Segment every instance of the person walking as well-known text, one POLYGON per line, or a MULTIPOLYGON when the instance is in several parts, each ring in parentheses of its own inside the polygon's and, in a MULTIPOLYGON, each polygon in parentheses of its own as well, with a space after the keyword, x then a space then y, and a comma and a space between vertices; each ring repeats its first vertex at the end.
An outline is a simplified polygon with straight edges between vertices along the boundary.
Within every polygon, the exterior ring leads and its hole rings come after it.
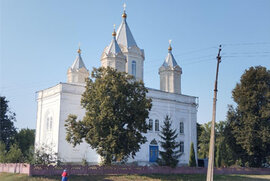
POLYGON ((68 174, 65 168, 62 174, 62 181, 68 181, 68 174))

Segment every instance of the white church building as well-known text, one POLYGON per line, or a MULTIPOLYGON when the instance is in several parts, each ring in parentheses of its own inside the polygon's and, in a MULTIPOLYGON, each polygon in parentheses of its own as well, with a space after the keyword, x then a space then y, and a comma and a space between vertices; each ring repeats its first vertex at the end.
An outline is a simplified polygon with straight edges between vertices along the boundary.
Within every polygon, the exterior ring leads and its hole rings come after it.
MULTIPOLYGON (((35 140, 36 150, 42 147, 51 147, 52 151, 56 154, 62 162, 80 163, 84 160, 91 164, 96 164, 100 162, 100 157, 88 144, 84 142, 74 147, 66 141, 66 134, 65 121, 70 113, 78 116, 78 119, 82 119, 85 115, 85 111, 80 104, 81 100, 81 96, 85 89, 85 78, 89 77, 89 72, 85 65, 81 56, 81 51, 79 48, 77 57, 67 72, 67 82, 58 84, 52 87, 37 92, 37 114, 36 135, 35 140)), ((152 108, 149 114, 149 119, 146 120, 151 128, 145 135, 147 137, 147 141, 136 154, 134 159, 130 158, 128 162, 133 162, 142 165, 147 165, 157 161, 158 155, 158 151, 162 149, 159 142, 161 140, 159 136, 164 119, 167 114, 171 117, 172 127, 177 130, 178 135, 177 140, 180 144, 180 148, 182 155, 179 159, 179 165, 186 165, 189 161, 190 146, 193 141, 197 159, 197 131, 196 127, 197 119, 198 97, 183 95, 181 92, 181 79, 182 69, 177 63, 172 53, 171 43, 168 49, 168 53, 164 61, 159 69, 160 83, 160 90, 149 88, 147 96, 152 99, 152 108)), ((122 15, 122 21, 117 31, 112 33, 112 38, 111 42, 104 50, 101 56, 101 66, 105 67, 109 66, 121 71, 126 72, 136 77, 136 80, 143 80, 144 64, 145 59, 144 50, 137 45, 135 40, 127 23, 127 15, 125 11, 122 15)))

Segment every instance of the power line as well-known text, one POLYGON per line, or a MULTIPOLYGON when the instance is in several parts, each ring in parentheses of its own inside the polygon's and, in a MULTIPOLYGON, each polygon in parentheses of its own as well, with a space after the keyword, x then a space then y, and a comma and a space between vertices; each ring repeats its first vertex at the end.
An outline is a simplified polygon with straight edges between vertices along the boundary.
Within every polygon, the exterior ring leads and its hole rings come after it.
POLYGON ((237 58, 241 57, 239 58, 243 57, 241 58, 255 57, 270 57, 270 55, 231 55, 233 56, 227 55, 229 56, 224 56, 222 57, 229 58, 236 57, 234 58, 239 57, 237 58))
MULTIPOLYGON (((263 52, 231 52, 228 54, 243 54, 250 55, 250 54, 254 55, 259 54, 257 55, 266 54, 270 54, 270 52, 265 51, 263 52)), ((222 54, 225 55, 229 53, 227 53, 222 54)))
POLYGON ((176 56, 181 56, 192 53, 196 53, 201 52, 207 50, 214 49, 218 49, 218 46, 212 46, 210 47, 198 49, 193 50, 181 53, 173 55, 175 56, 178 57, 176 56))
POLYGON ((223 47, 230 46, 245 46, 260 45, 270 45, 270 42, 256 42, 254 43, 234 43, 222 44, 223 47))

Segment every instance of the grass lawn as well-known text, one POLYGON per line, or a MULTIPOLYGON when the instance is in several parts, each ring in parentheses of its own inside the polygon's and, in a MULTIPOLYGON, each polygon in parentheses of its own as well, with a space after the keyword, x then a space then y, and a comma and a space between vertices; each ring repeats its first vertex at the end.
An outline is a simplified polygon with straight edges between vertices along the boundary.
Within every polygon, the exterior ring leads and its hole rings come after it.
MULTIPOLYGON (((171 180, 182 181, 197 181, 206 180, 206 175, 116 175, 96 176, 92 175, 94 176, 71 176, 68 181, 99 181, 103 180, 110 181, 126 181, 130 180, 137 181, 167 181, 171 180)), ((218 175, 214 177, 214 181, 270 181, 270 175, 218 175)), ((1 173, 0 174, 0 181, 60 181, 62 177, 29 177, 25 175, 21 174, 1 173)))

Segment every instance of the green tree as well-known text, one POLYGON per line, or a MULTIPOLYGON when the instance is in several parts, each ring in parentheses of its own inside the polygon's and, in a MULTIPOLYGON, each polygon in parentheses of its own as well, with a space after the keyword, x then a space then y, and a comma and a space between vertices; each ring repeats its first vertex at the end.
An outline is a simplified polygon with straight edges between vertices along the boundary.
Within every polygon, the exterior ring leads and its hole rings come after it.
POLYGON ((260 66, 256 67, 250 67, 241 77, 240 83, 238 83, 232 92, 233 99, 237 105, 235 109, 231 107, 228 112, 228 118, 229 126, 232 130, 232 133, 235 143, 232 143, 241 147, 240 150, 238 146, 232 147, 235 152, 239 154, 243 164, 254 167, 260 167, 267 161, 267 157, 270 156, 270 71, 263 67, 260 66))
POLYGON ((6 161, 6 147, 4 143, 0 141, 0 163, 5 163, 6 161))
POLYGON ((222 156, 221 153, 221 145, 219 142, 217 146, 216 145, 217 150, 216 148, 215 162, 215 166, 217 167, 220 167, 221 165, 222 156))
POLYGON ((209 148, 210 138, 211 126, 211 122, 207 122, 209 123, 206 123, 202 125, 201 126, 201 133, 199 137, 198 144, 199 145, 198 154, 199 158, 204 158, 208 157, 209 148))
POLYGON ((34 146, 35 136, 35 131, 34 129, 30 129, 26 128, 27 129, 22 129, 16 134, 15 139, 19 146, 24 156, 26 156, 29 151, 30 147, 33 146, 34 146))
POLYGON ((161 128, 161 134, 159 134, 159 135, 163 141, 160 141, 161 146, 164 151, 159 151, 159 155, 162 157, 158 160, 159 165, 174 167, 176 167, 178 163, 178 159, 181 155, 180 150, 175 150, 180 146, 178 142, 176 142, 176 139, 178 135, 176 132, 176 128, 174 131, 171 127, 172 123, 170 120, 170 118, 167 114, 164 121, 164 125, 161 128))
POLYGON ((200 137, 201 136, 203 129, 202 124, 196 123, 197 127, 197 150, 200 150, 200 144, 201 146, 200 140, 201 142, 200 137))
POLYGON ((5 145, 7 150, 9 150, 10 145, 13 143, 15 134, 16 134, 16 130, 14 126, 14 121, 16 121, 15 117, 15 113, 11 112, 8 106, 8 102, 5 97, 0 96, 0 141, 4 143, 5 145))
POLYGON ((227 123, 224 132, 225 143, 227 144, 228 148, 228 149, 232 155, 232 159, 233 159, 235 164, 240 166, 244 166, 246 161, 247 159, 248 161, 248 155, 245 150, 240 146, 242 145, 237 144, 235 136, 233 132, 234 132, 233 127, 236 122, 238 116, 235 110, 232 106, 233 105, 229 105, 229 109, 227 113, 227 123))
POLYGON ((35 157, 36 151, 35 153, 35 148, 32 144, 32 146, 30 146, 28 150, 24 153, 24 162, 32 164, 36 163, 35 162, 35 157))
POLYGON ((76 121, 77 117, 74 115, 69 115, 65 125, 67 132, 66 140, 75 146, 83 141, 83 138, 92 148, 96 150, 98 154, 102 156, 104 164, 110 164, 114 161, 122 161, 128 158, 129 156, 134 157, 136 153, 140 148, 140 144, 146 143, 146 137, 141 134, 147 132, 148 126, 146 123, 151 107, 151 99, 145 97, 148 91, 145 87, 142 81, 135 81, 134 77, 122 72, 118 72, 110 67, 107 68, 94 68, 91 74, 91 78, 87 79, 86 85, 86 89, 82 96, 81 105, 87 110, 83 120, 76 121))
MULTIPOLYGON (((219 167, 222 166, 229 166, 234 164, 235 162, 235 155, 233 151, 231 149, 229 145, 231 140, 228 133, 227 121, 220 121, 215 123, 215 166, 219 167)), ((199 148, 198 152, 199 158, 204 158, 208 157, 210 138, 211 126, 211 122, 207 122, 209 123, 206 123, 201 126, 202 130, 201 134, 199 137, 199 148)))
MULTIPOLYGON (((35 164, 39 164, 46 165, 58 163, 61 160, 57 160, 59 159, 57 153, 53 150, 52 145, 41 145, 36 151, 35 149, 34 157, 31 161, 30 159, 30 163, 35 164)), ((32 157, 27 157, 30 158, 32 157)))
POLYGON ((192 167, 196 167, 197 166, 196 163, 195 153, 194 146, 193 142, 191 142, 190 151, 189 162, 189 166, 192 167))
POLYGON ((23 155, 18 145, 17 144, 13 144, 12 146, 11 144, 10 150, 7 152, 6 157, 6 162, 11 163, 15 163, 22 162, 23 160, 23 155))

